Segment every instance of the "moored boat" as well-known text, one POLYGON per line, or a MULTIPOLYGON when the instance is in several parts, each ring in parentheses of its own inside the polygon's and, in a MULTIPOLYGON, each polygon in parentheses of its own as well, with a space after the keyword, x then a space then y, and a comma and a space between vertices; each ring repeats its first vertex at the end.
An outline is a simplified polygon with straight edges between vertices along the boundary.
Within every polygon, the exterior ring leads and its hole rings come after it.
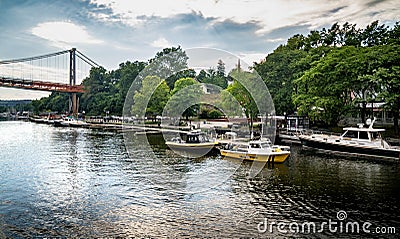
POLYGON ((88 127, 89 125, 89 124, 82 120, 73 119, 72 121, 69 121, 69 126, 72 127, 88 127))
POLYGON ((284 144, 301 144, 301 142, 299 136, 300 135, 304 134, 304 132, 303 131, 291 132, 293 131, 281 132, 278 131, 278 137, 280 142, 284 144))
POLYGON ((319 150, 331 152, 337 152, 356 157, 364 157, 382 159, 390 159, 398 161, 400 158, 400 148, 391 146, 382 138, 381 133, 385 131, 385 129, 376 129, 372 127, 375 120, 366 122, 370 125, 367 129, 363 124, 359 124, 359 127, 346 127, 342 129, 345 131, 341 136, 322 134, 300 135, 299 137, 304 148, 313 148, 319 150))
POLYGON ((259 140, 254 140, 247 142, 234 142, 227 144, 224 148, 220 150, 222 156, 226 157, 235 158, 243 160, 247 160, 254 161, 270 163, 283 163, 287 159, 290 154, 290 147, 284 146, 273 145, 269 139, 261 139, 259 140))
POLYGON ((214 140, 209 139, 209 137, 204 133, 200 131, 192 131, 187 133, 183 139, 180 137, 176 137, 169 141, 166 141, 166 145, 171 149, 177 151, 185 153, 186 156, 192 156, 197 157, 205 155, 209 152, 213 150, 218 143, 214 140))
POLYGON ((55 120, 54 122, 54 126, 59 127, 85 127, 89 126, 89 124, 81 120, 77 120, 77 119, 71 117, 67 117, 59 120, 55 120))
POLYGON ((279 141, 285 144, 301 144, 301 142, 299 138, 299 135, 305 134, 307 132, 305 131, 309 129, 309 121, 308 117, 304 116, 293 115, 289 116, 285 116, 284 120, 281 120, 282 127, 278 127, 277 132, 277 137, 279 141))

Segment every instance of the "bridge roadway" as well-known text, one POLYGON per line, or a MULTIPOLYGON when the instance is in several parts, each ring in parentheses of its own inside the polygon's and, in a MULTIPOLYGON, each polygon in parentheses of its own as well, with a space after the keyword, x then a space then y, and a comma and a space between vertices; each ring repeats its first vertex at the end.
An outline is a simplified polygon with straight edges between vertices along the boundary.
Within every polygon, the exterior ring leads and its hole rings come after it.
POLYGON ((0 77, 0 87, 6 87, 19 88, 33 90, 49 91, 53 91, 71 93, 83 93, 85 92, 84 87, 83 85, 78 85, 72 86, 68 84, 56 83, 52 82, 34 81, 32 80, 16 79, 0 77))

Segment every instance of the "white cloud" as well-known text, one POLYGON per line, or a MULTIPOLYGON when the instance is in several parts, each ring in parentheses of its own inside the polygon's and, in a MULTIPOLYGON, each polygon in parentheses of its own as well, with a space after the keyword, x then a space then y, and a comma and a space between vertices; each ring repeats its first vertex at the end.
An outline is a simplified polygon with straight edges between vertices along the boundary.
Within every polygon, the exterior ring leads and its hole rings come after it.
POLYGON ((279 42, 283 42, 287 40, 283 38, 275 38, 273 39, 267 39, 266 42, 275 43, 279 42))
POLYGON ((102 43, 102 41, 94 38, 87 33, 85 27, 76 25, 70 22, 44 22, 46 23, 41 23, 32 29, 32 34, 47 40, 51 42, 54 46, 65 49, 73 46, 73 44, 81 43, 88 44, 98 44, 102 43))
POLYGON ((170 47, 173 45, 170 42, 163 37, 160 38, 156 40, 151 43, 151 46, 157 48, 165 48, 170 47))
POLYGON ((259 62, 266 58, 267 53, 240 53, 239 56, 248 66, 252 66, 253 64, 253 62, 259 62))
MULTIPOLYGON (((376 19, 383 21, 397 19, 400 14, 398 0, 388 0, 379 2, 369 6, 367 0, 355 0, 351 1, 345 0, 326 1, 314 0, 238 0, 234 1, 222 0, 218 1, 212 0, 171 1, 157 0, 148 0, 140 2, 140 6, 136 1, 116 0, 111 2, 107 0, 91 0, 92 3, 105 5, 112 9, 113 13, 121 19, 125 24, 137 26, 146 21, 140 16, 154 16, 168 18, 178 14, 186 14, 194 12, 200 13, 205 17, 210 17, 215 18, 219 21, 230 20, 240 23, 244 23, 252 21, 259 23, 262 28, 256 33, 264 34, 281 27, 297 25, 309 25, 313 28, 317 28, 326 24, 330 25, 335 22, 343 23, 347 21, 357 24, 362 27, 376 19), (370 14, 375 14, 373 20, 370 14)), ((102 16, 101 19, 105 20, 109 18, 102 16)))

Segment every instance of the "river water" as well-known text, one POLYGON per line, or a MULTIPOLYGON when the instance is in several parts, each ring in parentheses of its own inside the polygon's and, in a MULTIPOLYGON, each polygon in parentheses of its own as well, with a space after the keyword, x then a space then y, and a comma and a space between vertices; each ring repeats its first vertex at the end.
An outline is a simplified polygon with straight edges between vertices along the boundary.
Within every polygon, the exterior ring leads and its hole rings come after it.
POLYGON ((148 136, 152 151, 139 145, 147 136, 137 136, 128 156, 122 133, 72 128, 58 128, 26 122, 7 121, 0 123, 0 238, 53 237, 148 237, 189 238, 202 237, 234 238, 243 237, 270 238, 284 237, 315 238, 327 237, 334 238, 375 237, 398 238, 400 233, 400 166, 396 164, 375 163, 361 160, 348 160, 341 157, 316 155, 293 146, 290 158, 282 165, 266 166, 253 178, 251 163, 225 159, 217 155, 195 159, 182 157, 168 150, 159 135, 148 136), (359 224, 359 233, 344 226, 349 222, 359 224), (316 227, 316 232, 306 230, 303 223, 313 223, 316 227), (330 221, 332 228, 327 227, 330 221))

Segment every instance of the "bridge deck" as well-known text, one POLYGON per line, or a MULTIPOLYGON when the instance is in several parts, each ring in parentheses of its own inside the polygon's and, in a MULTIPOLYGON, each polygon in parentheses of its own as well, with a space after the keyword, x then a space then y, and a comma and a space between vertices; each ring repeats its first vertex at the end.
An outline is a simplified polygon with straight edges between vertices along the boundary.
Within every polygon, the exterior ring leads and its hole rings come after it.
POLYGON ((69 84, 65 84, 50 82, 37 81, 20 79, 16 79, 0 77, 0 87, 9 87, 25 89, 33 90, 50 91, 64 92, 71 93, 83 93, 85 92, 84 87, 83 85, 79 85, 71 86, 69 84))

